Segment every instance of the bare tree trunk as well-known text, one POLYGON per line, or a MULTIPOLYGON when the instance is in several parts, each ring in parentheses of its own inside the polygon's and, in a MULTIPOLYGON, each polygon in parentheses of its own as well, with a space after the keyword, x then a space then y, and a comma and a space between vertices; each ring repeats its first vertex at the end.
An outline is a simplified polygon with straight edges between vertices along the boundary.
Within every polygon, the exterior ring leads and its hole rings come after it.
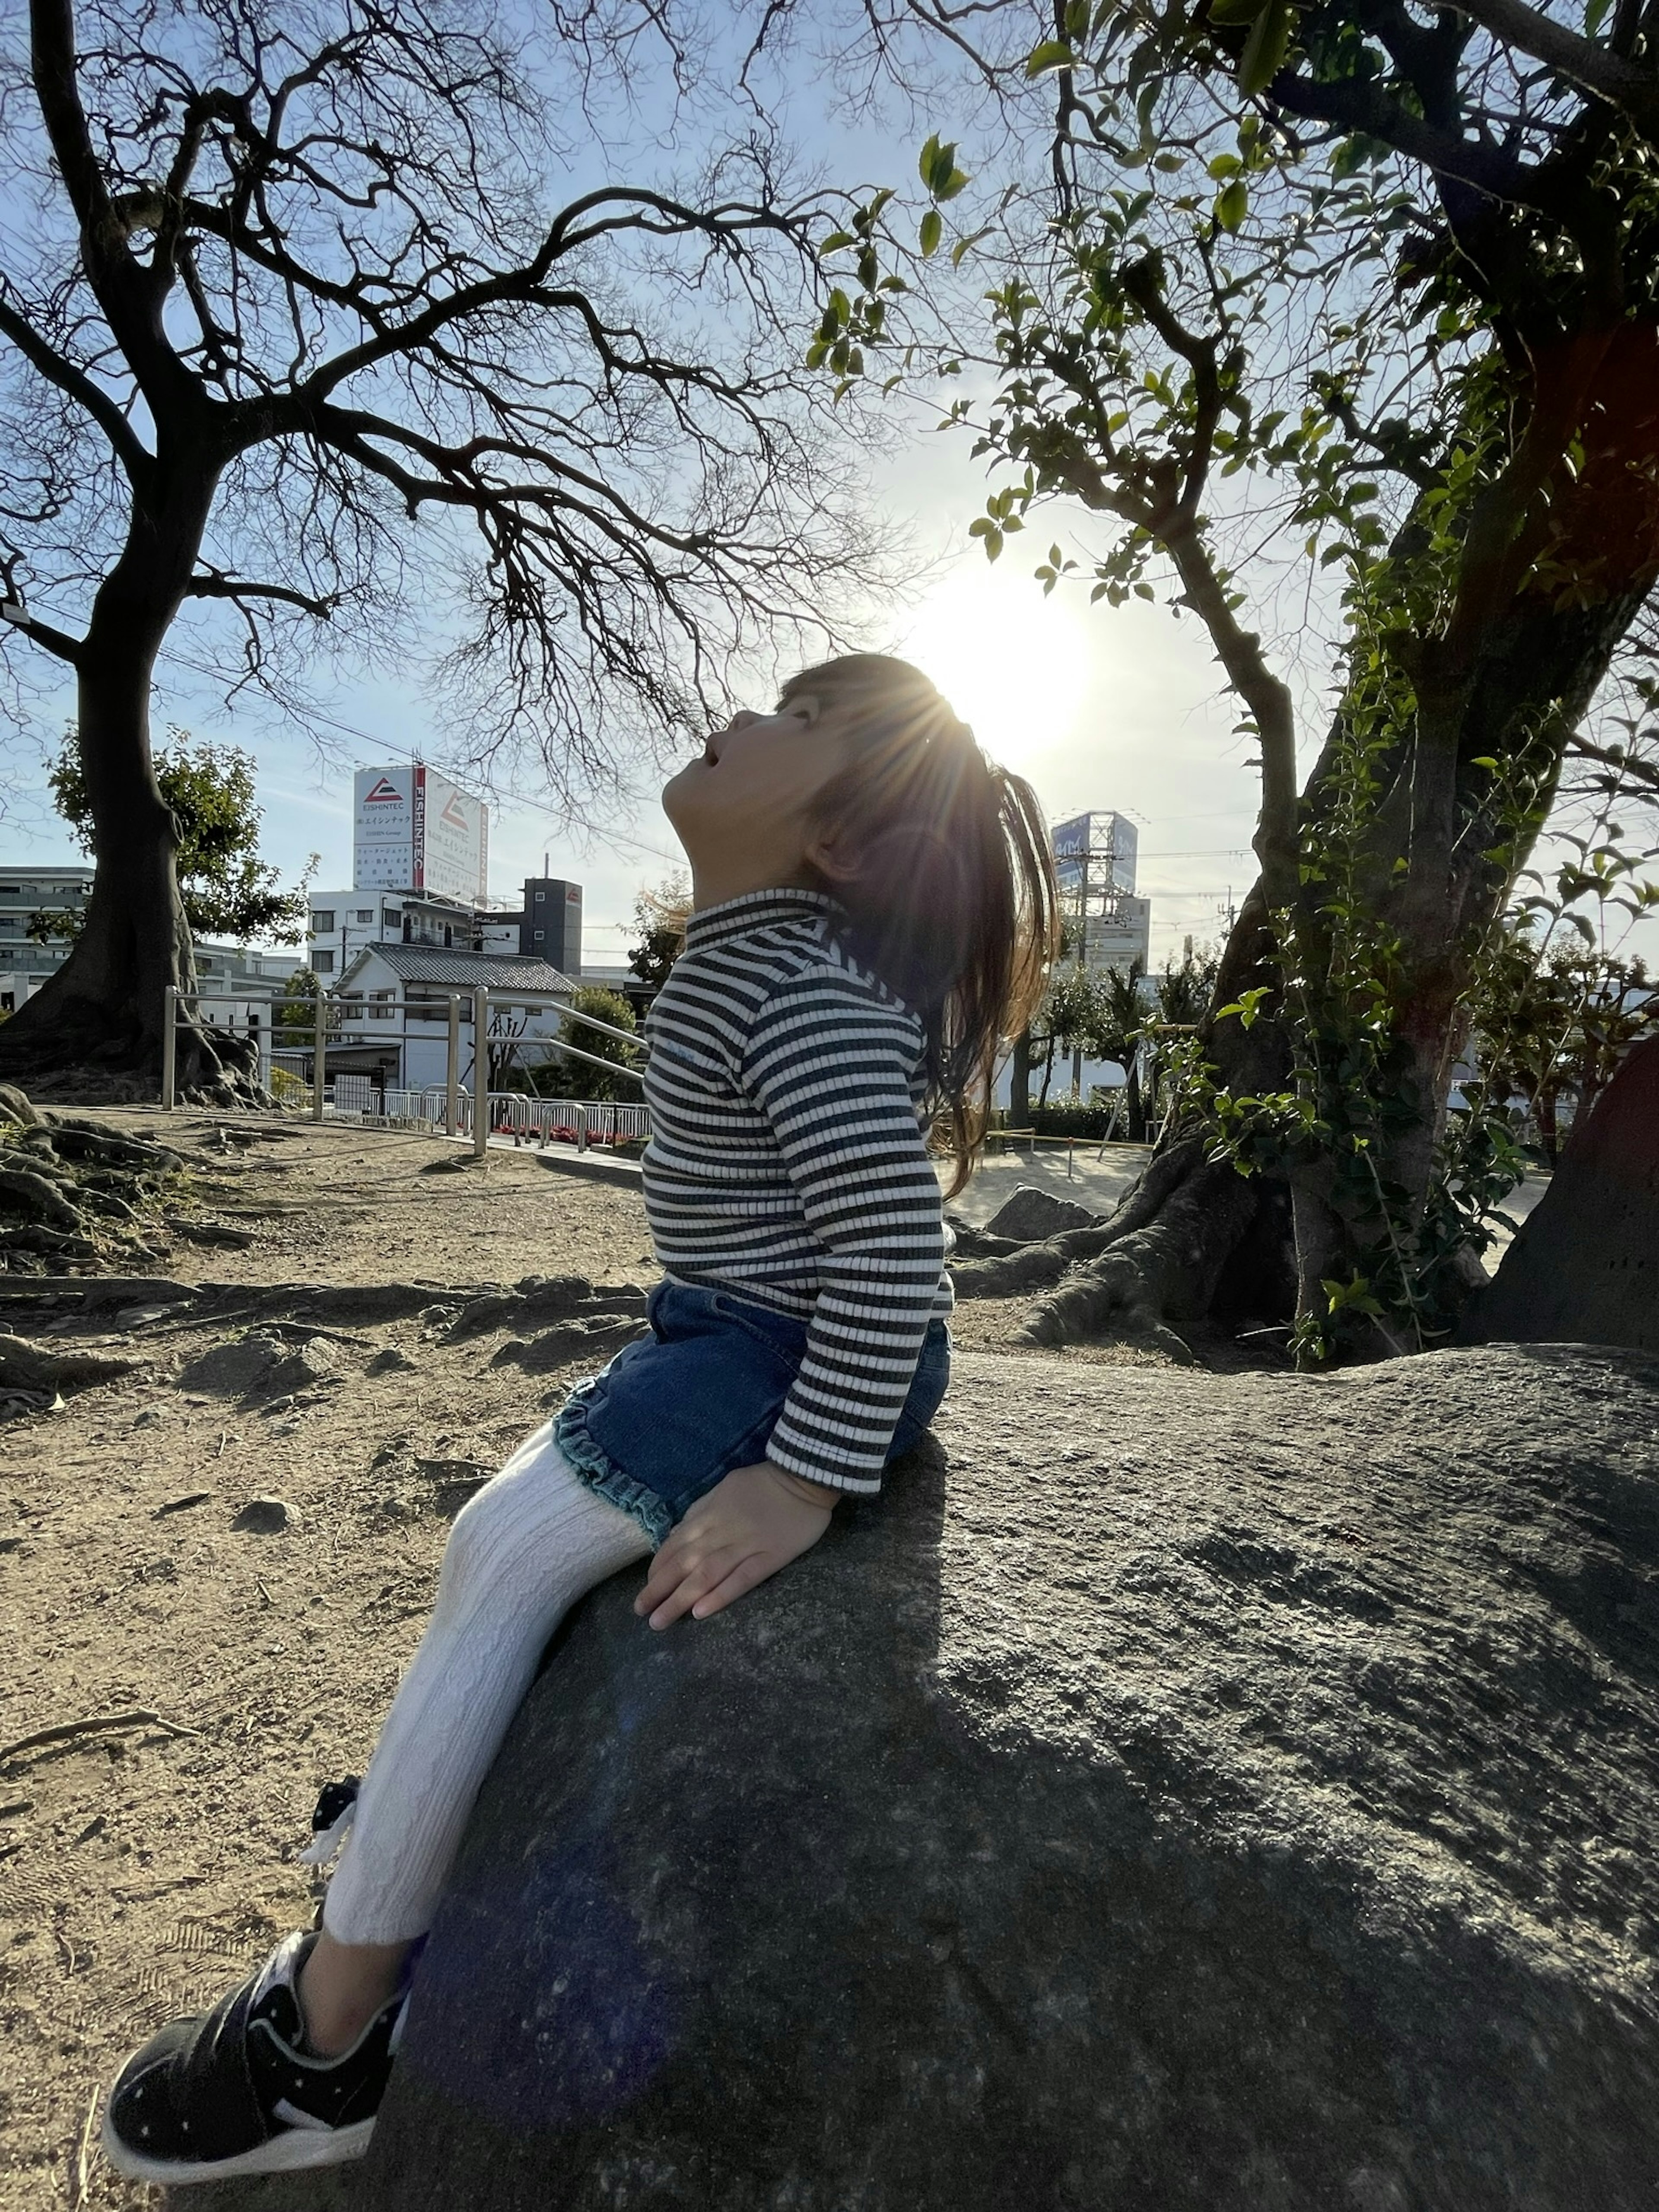
POLYGON ((1011 1126, 1018 1129, 1029 1127, 1030 1119, 1030 1036, 1029 1027, 1012 1041, 1010 1066, 1011 1083, 1009 1114, 1011 1126))
POLYGON ((1558 1164, 1559 1153, 1556 1093, 1552 1086, 1541 1087, 1534 1101, 1541 1149, 1547 1163, 1553 1170, 1558 1164))
MULTIPOLYGON (((155 659, 194 565, 213 489, 212 479, 178 482, 153 513, 136 501, 127 545, 98 592, 77 667, 78 738, 91 814, 95 878, 82 934, 62 968, 0 1029, 0 1071, 37 1086, 134 1096, 154 1096, 160 1078, 165 988, 195 989, 193 952, 175 874, 176 825, 156 781, 150 747, 149 702, 155 659)), ((223 1097, 247 1094, 240 1075, 252 1057, 240 1040, 207 1031, 188 1009, 179 1025, 178 1075, 181 1089, 223 1097)))

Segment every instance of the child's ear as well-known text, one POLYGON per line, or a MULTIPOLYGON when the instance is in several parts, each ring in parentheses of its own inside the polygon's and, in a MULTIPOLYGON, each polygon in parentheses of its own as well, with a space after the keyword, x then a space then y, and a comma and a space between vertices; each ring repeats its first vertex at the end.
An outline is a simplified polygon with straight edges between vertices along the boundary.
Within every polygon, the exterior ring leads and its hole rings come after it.
POLYGON ((825 882, 834 884, 853 882, 861 872, 859 858, 840 843, 832 834, 815 839, 806 848, 803 858, 825 882))

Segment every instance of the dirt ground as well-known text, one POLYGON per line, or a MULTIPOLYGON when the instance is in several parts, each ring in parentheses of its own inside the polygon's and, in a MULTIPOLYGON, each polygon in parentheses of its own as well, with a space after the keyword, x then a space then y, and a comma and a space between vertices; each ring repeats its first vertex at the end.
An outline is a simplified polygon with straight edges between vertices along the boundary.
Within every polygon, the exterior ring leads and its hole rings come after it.
MULTIPOLYGON (((29 1277, 0 1274, 0 1328, 46 1347, 131 1362, 130 1372, 67 1396, 60 1410, 0 1421, 0 1614, 10 1649, 0 1702, 0 1747, 89 1717, 139 1717, 0 1756, 0 2212, 160 2204, 108 2172, 95 2152, 97 2090, 129 2050, 168 2018, 211 2004, 283 1930, 310 1922, 317 1889, 296 1858, 320 1784, 359 1770, 428 1608, 448 1522, 482 1478, 624 1338, 655 1271, 637 1190, 549 1169, 533 1155, 493 1150, 482 1171, 443 1141, 411 1133, 129 1109, 100 1115, 109 1126, 177 1146, 192 1164, 151 1241, 150 1274, 196 1288, 192 1300, 101 1281, 53 1297, 29 1277), (474 1307, 470 1299, 536 1279, 573 1275, 618 1293, 572 1305, 568 1287, 474 1307), (235 1525, 254 1499, 286 1507, 281 1529, 235 1525)), ((992 1304, 962 1310, 961 1342, 998 1341, 1009 1316, 992 1304)))
POLYGON ((311 1918, 310 1875, 295 1860, 320 1783, 359 1769, 428 1605, 448 1518, 568 1385, 614 1347, 547 1344, 542 1370, 495 1362, 510 1332, 448 1334, 468 1291, 540 1274, 647 1286, 654 1278, 638 1195, 497 1152, 485 1168, 422 1173, 456 1151, 417 1135, 247 1121, 234 1127, 258 1140, 220 1150, 217 1121, 125 1110, 100 1118, 172 1142, 201 1161, 173 1216, 249 1243, 226 1249, 162 1238, 153 1273, 217 1288, 192 1304, 17 1304, 22 1279, 0 1276, 7 1330, 64 1349, 94 1349, 137 1363, 131 1373, 68 1398, 63 1411, 0 1424, 0 1586, 9 1655, 0 1703, 0 1745, 85 1717, 150 1711, 158 1721, 92 1732, 0 1759, 0 2208, 136 2206, 149 2198, 78 2153, 95 2087, 129 2048, 170 2016, 211 2002, 278 1932, 311 1918), (416 1285, 374 1308, 270 1297, 271 1285, 416 1285), (287 1528, 264 1533, 231 1525, 252 1498, 275 1496, 291 1509, 287 1528))
MULTIPOLYGON (((580 1178, 526 1153, 493 1149, 482 1170, 443 1140, 408 1133, 128 1108, 99 1119, 182 1150, 190 1172, 163 1202, 144 1279, 0 1277, 0 1329, 49 1352, 89 1352, 131 1365, 51 1411, 0 1420, 0 1616, 10 1649, 0 1701, 0 2212, 161 2205, 108 2172, 95 2152, 97 2092, 123 2057, 162 2021, 212 2003, 283 1930, 310 1921, 319 1889, 296 1858, 320 1784, 360 1769, 428 1608, 448 1522, 481 1480, 633 1330, 654 1268, 637 1188, 580 1178), (120 1721, 26 1748, 18 1740, 112 1715, 120 1721), (253 1501, 274 1499, 284 1527, 237 1525, 253 1501)), ((960 1306, 957 1341, 1005 1349, 1019 1301, 960 1306)), ((1006 1163, 960 1206, 971 1219, 994 1210, 1018 1166, 1006 1163)), ((1030 1357, 1139 1362, 1146 1354, 1083 1347, 1030 1357)))

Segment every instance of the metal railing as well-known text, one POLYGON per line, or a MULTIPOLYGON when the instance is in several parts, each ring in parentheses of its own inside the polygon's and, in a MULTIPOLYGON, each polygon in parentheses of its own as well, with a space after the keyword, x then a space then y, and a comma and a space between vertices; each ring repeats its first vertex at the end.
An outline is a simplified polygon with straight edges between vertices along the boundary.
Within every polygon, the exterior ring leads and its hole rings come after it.
MULTIPOLYGON (((504 1129, 534 1130, 544 1145, 563 1132, 560 1112, 572 1115, 568 1127, 580 1151, 596 1141, 612 1143, 650 1133, 645 1106, 543 1099, 515 1092, 489 1092, 488 1086, 490 1011, 559 1006, 562 1016, 637 1048, 639 1036, 544 994, 494 993, 481 985, 470 994, 474 1047, 469 1082, 463 1083, 461 1070, 462 994, 448 994, 446 1079, 442 1085, 390 1091, 356 1071, 336 1070, 335 1110, 386 1118, 386 1097, 421 1101, 406 1117, 436 1126, 440 1117, 426 1102, 442 1097, 441 1124, 446 1135, 470 1134, 476 1157, 483 1158, 499 1109, 504 1129), (363 1085, 358 1106, 342 1105, 338 1090, 342 1081, 363 1085)), ((342 1040, 330 1028, 351 1006, 378 1006, 362 993, 335 998, 319 989, 309 1048, 312 1066, 309 1110, 313 1121, 322 1121, 327 1108, 327 1055, 331 1042, 342 1049, 342 1040)), ((170 985, 164 992, 162 1107, 170 1112, 176 1105, 177 1027, 180 1004, 250 1004, 246 996, 182 991, 170 985)), ((559 1040, 556 1048, 561 1054, 643 1085, 642 1073, 559 1040)), ((306 1046, 289 1043, 286 1057, 305 1059, 306 1046)), ((272 1067, 283 1054, 275 1042, 273 1000, 272 1067)), ((404 1005, 405 1040, 409 1008, 404 1005)))
POLYGON ((649 1138, 648 1109, 635 1103, 546 1098, 530 1094, 498 1092, 490 1094, 489 1103, 493 1130, 539 1144, 544 1148, 551 1142, 572 1142, 580 1152, 595 1145, 610 1146, 649 1138))

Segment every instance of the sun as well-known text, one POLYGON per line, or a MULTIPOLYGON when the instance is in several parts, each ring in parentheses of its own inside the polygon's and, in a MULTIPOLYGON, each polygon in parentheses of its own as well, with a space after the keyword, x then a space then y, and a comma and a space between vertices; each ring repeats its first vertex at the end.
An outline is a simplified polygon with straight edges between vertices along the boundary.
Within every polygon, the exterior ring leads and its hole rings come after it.
POLYGON ((930 676, 994 758, 1023 770, 1037 757, 1065 744, 1074 733, 1091 674, 1089 644, 1071 608, 1056 598, 1045 599, 1029 574, 981 568, 961 569, 933 588, 900 632, 896 649, 930 676))

